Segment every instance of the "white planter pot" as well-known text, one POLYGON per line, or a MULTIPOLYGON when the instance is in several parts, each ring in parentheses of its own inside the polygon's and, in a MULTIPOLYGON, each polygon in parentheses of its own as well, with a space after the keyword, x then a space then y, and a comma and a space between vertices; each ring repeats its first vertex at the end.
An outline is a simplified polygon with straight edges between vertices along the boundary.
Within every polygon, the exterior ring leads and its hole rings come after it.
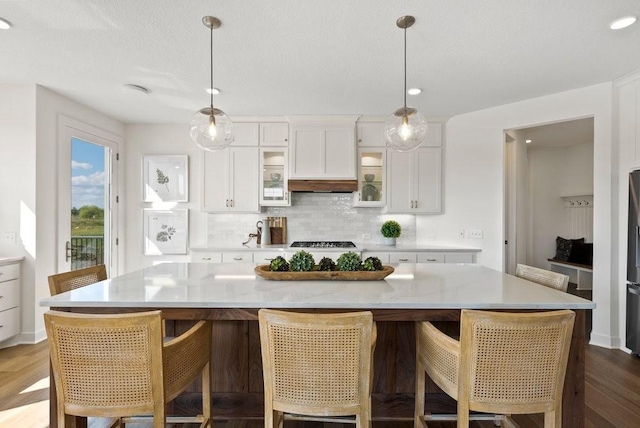
POLYGON ((383 241, 384 245, 391 246, 395 246, 396 244, 396 238, 394 237, 383 237, 383 241))

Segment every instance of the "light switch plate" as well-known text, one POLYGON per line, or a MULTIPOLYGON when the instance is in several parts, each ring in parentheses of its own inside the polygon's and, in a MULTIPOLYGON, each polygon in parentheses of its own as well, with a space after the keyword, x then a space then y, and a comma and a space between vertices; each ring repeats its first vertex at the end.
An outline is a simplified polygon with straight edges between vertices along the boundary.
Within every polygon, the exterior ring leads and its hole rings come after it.
POLYGON ((483 231, 479 229, 465 229, 464 233, 464 237, 467 239, 483 239, 483 231))
POLYGON ((4 239, 6 243, 15 244, 17 243, 17 236, 16 232, 5 232, 4 235, 4 239))

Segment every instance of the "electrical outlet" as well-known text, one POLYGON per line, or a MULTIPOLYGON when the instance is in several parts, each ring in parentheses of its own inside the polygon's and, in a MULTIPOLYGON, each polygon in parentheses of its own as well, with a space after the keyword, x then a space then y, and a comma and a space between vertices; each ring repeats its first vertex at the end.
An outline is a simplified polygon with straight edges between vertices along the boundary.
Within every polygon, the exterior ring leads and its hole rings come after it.
POLYGON ((479 229, 465 229, 464 233, 464 237, 467 239, 483 239, 483 231, 479 229))
POLYGON ((366 240, 371 239, 371 235, 369 234, 363 234, 362 237, 363 240, 366 240))
POLYGON ((5 239, 4 239, 6 243, 15 244, 17 243, 17 236, 16 232, 5 232, 4 237, 5 235, 5 239))

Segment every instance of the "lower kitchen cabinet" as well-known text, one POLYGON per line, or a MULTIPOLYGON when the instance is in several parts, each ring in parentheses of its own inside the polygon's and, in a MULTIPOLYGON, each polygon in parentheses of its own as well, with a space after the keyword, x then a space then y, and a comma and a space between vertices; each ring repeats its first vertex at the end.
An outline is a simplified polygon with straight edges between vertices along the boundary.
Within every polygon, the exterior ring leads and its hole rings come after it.
POLYGON ((248 263, 253 263, 253 253, 244 251, 242 252, 222 252, 222 262, 225 263, 243 262, 248 263))
POLYGON ((191 262, 198 263, 222 263, 222 252, 215 252, 195 251, 191 250, 191 262))
POLYGON ((362 255, 363 260, 369 257, 378 257, 383 264, 394 263, 475 263, 475 259, 474 252, 433 252, 429 251, 407 252, 381 252, 365 251, 362 255))
POLYGON ((20 262, 0 266, 0 342, 17 335, 20 331, 20 262))

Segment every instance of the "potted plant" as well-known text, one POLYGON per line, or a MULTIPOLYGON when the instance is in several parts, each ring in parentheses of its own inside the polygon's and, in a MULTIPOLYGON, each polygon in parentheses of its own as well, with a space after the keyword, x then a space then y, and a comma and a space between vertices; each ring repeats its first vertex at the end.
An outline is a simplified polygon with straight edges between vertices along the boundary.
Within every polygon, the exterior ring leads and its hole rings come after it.
POLYGON ((401 227, 399 223, 393 220, 389 220, 384 222, 381 228, 381 234, 384 236, 383 241, 385 245, 393 246, 396 245, 396 238, 400 236, 401 232, 401 227))

